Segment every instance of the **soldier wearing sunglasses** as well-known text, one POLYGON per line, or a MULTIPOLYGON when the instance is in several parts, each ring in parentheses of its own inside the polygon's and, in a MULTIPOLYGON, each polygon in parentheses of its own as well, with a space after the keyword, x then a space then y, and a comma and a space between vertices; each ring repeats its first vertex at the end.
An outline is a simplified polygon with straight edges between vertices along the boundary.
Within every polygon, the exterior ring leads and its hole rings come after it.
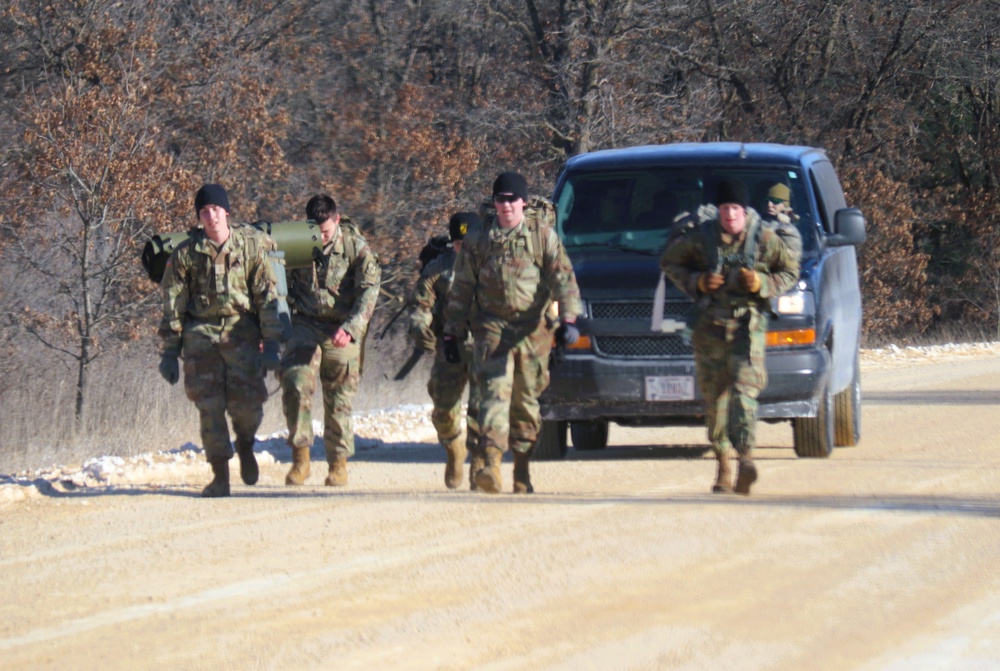
POLYGON ((538 398, 549 383, 548 361, 554 338, 562 344, 575 344, 580 335, 574 322, 583 309, 571 261, 555 231, 525 204, 528 200, 527 180, 517 172, 500 173, 493 185, 492 198, 495 211, 481 226, 470 230, 457 257, 453 284, 448 295, 443 353, 449 362, 461 361, 460 344, 470 328, 473 335, 473 379, 479 394, 478 421, 481 433, 478 448, 471 453, 470 478, 478 490, 489 493, 501 492, 500 462, 508 449, 514 452, 513 493, 533 493, 528 468, 529 458, 542 426, 538 398), (558 301, 559 319, 555 320, 552 302, 558 301))

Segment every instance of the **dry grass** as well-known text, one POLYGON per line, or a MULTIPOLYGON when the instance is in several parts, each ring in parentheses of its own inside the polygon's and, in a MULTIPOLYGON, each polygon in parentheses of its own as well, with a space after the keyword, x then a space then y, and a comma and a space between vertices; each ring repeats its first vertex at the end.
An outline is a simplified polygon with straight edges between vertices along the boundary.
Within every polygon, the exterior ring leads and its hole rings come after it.
MULTIPOLYGON (((37 374, 21 384, 9 384, 3 397, 0 424, 0 473, 8 474, 55 464, 72 464, 100 455, 130 456, 153 451, 175 449, 187 443, 200 444, 198 415, 194 406, 185 396, 182 383, 171 387, 158 375, 156 348, 147 342, 116 359, 98 360, 91 372, 91 392, 82 425, 77 428, 74 417, 75 379, 66 368, 37 374)), ((429 361, 423 361, 402 383, 391 380, 409 353, 408 344, 399 332, 383 341, 370 340, 366 353, 365 369, 360 391, 355 400, 355 412, 406 404, 423 404, 429 401, 426 391, 429 361)), ((277 380, 269 376, 267 386, 272 395, 265 405, 265 416, 258 435, 269 435, 286 429, 281 406, 281 393, 277 380)), ((322 403, 317 394, 314 419, 322 420, 322 403)))

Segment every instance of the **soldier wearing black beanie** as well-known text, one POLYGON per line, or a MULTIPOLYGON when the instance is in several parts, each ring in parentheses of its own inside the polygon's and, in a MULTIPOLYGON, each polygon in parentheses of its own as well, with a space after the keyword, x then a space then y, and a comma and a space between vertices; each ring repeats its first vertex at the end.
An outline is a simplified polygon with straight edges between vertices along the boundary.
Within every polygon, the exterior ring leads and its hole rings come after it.
POLYGON ((748 205, 747 190, 745 183, 738 179, 725 179, 718 184, 716 192, 715 205, 720 206, 725 203, 734 203, 740 205, 745 209, 748 205))
POLYGON ((220 207, 230 214, 231 210, 226 190, 220 184, 205 184, 197 192, 195 198, 195 210, 196 216, 205 205, 215 205, 220 207))
POLYGON ((528 191, 526 179, 518 173, 514 172, 503 172, 495 180, 493 186, 493 196, 500 194, 511 194, 519 197, 526 202, 528 199, 528 191))

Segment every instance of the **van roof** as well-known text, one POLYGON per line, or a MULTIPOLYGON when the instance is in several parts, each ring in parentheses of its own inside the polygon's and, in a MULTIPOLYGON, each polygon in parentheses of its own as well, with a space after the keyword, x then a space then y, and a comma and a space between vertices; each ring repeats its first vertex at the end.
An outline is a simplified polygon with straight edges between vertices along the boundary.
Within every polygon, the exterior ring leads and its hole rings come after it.
POLYGON ((582 154, 570 158, 565 165, 566 170, 581 170, 679 165, 730 165, 734 164, 761 165, 804 166, 819 160, 828 160, 824 149, 810 147, 764 143, 710 142, 706 143, 682 143, 640 146, 596 151, 582 154))

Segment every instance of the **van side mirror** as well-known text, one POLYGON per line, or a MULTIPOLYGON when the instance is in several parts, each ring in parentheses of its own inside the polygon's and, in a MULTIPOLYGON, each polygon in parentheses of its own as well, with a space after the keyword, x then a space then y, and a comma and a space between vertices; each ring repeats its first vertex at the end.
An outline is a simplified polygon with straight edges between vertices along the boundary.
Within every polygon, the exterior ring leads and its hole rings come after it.
POLYGON ((860 210, 856 208, 845 208, 836 211, 834 221, 834 233, 826 238, 826 243, 830 246, 834 247, 841 246, 859 246, 865 242, 866 238, 865 220, 860 210))

